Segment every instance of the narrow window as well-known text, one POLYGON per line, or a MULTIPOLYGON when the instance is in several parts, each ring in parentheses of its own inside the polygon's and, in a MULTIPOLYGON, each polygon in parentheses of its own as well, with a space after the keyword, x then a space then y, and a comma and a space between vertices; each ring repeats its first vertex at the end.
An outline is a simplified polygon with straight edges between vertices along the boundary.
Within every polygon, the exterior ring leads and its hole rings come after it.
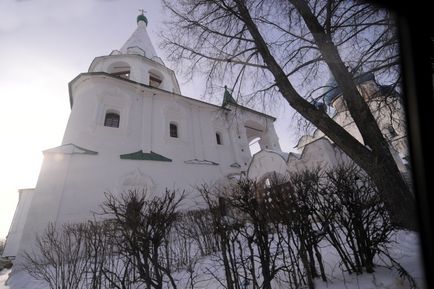
POLYGON ((119 127, 120 119, 120 115, 117 113, 111 112, 107 112, 109 113, 106 113, 104 122, 104 126, 117 128, 119 127))
POLYGON ((172 123, 170 123, 170 137, 177 138, 178 138, 178 128, 176 124, 172 123))
POLYGON ((216 135, 216 141, 218 145, 222 145, 222 139, 220 133, 217 132, 216 135))
POLYGON ((160 77, 154 74, 150 73, 149 76, 149 84, 150 86, 158 88, 161 85, 162 81, 160 77))

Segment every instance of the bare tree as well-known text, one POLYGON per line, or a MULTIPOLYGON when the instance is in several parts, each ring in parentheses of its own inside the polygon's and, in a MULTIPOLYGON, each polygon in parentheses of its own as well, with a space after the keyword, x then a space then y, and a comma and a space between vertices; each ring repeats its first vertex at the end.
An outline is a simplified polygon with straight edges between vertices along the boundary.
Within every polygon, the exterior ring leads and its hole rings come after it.
POLYGON ((181 236, 190 242, 190 244, 193 240, 195 244, 200 252, 201 256, 205 256, 218 251, 219 247, 218 241, 214 229, 211 215, 209 211, 210 210, 200 209, 199 210, 195 210, 183 212, 176 224, 176 228, 177 236, 181 236))
POLYGON ((268 289, 272 288, 271 284, 272 280, 276 277, 279 271, 282 270, 282 266, 277 263, 277 257, 281 251, 282 243, 270 229, 270 224, 272 221, 270 217, 270 212, 267 207, 267 202, 265 198, 260 197, 261 191, 256 182, 246 179, 240 181, 231 187, 231 195, 229 199, 230 205, 240 214, 244 215, 251 227, 251 233, 248 237, 252 238, 254 244, 257 248, 261 273, 263 278, 263 282, 261 288, 268 289))
POLYGON ((110 220, 98 221, 94 220, 86 223, 85 237, 86 239, 86 255, 89 259, 88 263, 86 276, 87 288, 98 289, 108 288, 127 289, 135 289, 140 287, 141 283, 137 280, 130 258, 126 258, 124 255, 120 254, 117 244, 117 235, 116 226, 110 220))
POLYGON ((306 171, 293 174, 288 178, 280 178, 277 176, 271 176, 269 186, 265 187, 264 198, 266 207, 274 224, 278 226, 283 224, 284 230, 278 234, 287 234, 282 237, 286 245, 288 253, 288 257, 292 260, 292 266, 297 270, 288 270, 292 273, 290 277, 296 287, 300 281, 306 282, 309 288, 314 288, 313 279, 320 276, 323 281, 327 281, 325 274, 322 258, 319 248, 319 243, 323 237, 317 231, 315 225, 314 213, 316 208, 312 197, 316 194, 319 187, 318 170, 314 169, 312 172, 306 171), (300 270, 297 258, 294 260, 293 255, 299 256, 305 272, 306 278, 296 273, 300 270), (316 264, 318 265, 320 273, 319 275, 316 264))
POLYGON ((86 224, 86 228, 87 229, 83 230, 85 241, 85 254, 89 259, 87 269, 87 276, 86 280, 88 283, 87 287, 94 289, 102 288, 103 284, 103 277, 102 270, 104 266, 105 260, 106 255, 110 254, 110 248, 108 238, 109 238, 108 229, 107 225, 103 222, 99 223, 95 221, 90 221, 86 224))
POLYGON ((225 217, 227 216, 227 208, 225 203, 225 199, 219 196, 218 191, 222 188, 218 188, 206 185, 203 185, 198 189, 207 206, 210 213, 215 234, 218 238, 219 242, 220 254, 223 265, 225 276, 225 283, 224 283, 218 279, 219 277, 214 275, 212 271, 208 272, 216 278, 225 289, 239 289, 237 280, 240 278, 237 270, 234 265, 232 253, 232 248, 230 240, 230 234, 232 230, 232 226, 225 221, 225 217))
POLYGON ((374 71, 395 82, 399 81, 399 72, 396 34, 392 26, 392 17, 382 10, 361 1, 315 0, 217 0, 207 1, 185 0, 181 1, 163 0, 172 15, 172 21, 169 25, 170 29, 165 34, 163 44, 172 60, 182 67, 207 72, 207 87, 212 90, 212 81, 234 80, 233 87, 251 100, 260 99, 264 103, 270 103, 273 96, 280 96, 299 114, 319 129, 371 176, 379 190, 395 225, 413 229, 417 227, 414 197, 405 183, 389 150, 389 146, 367 104, 357 87, 354 77, 356 71, 374 71), (328 89, 339 88, 346 106, 363 139, 361 143, 328 115, 314 104, 313 100, 320 98, 319 90, 327 86, 325 82, 317 81, 329 69, 337 85, 328 89))
POLYGON ((317 220, 322 223, 325 236, 338 252, 347 271, 359 274, 363 273, 363 268, 369 273, 374 272, 374 257, 383 252, 390 241, 390 236, 393 231, 388 213, 385 209, 384 202, 381 201, 379 192, 372 182, 373 181, 356 166, 347 164, 337 167, 326 172, 326 177, 327 183, 322 190, 318 190, 316 205, 317 220))
POLYGON ((24 251, 24 255, 23 269, 27 271, 34 279, 45 281, 51 289, 61 289, 86 288, 86 273, 89 259, 86 253, 86 245, 85 236, 86 226, 82 224, 64 225, 60 228, 56 228, 55 224, 50 224, 42 235, 37 237, 35 251, 24 251))
POLYGON ((171 262, 169 258, 167 247, 169 234, 177 218, 177 208, 183 198, 183 193, 179 194, 175 192, 166 191, 161 197, 156 196, 152 196, 144 191, 133 190, 116 198, 113 194, 106 194, 106 200, 102 206, 103 215, 110 219, 114 228, 117 253, 123 260, 123 264, 130 267, 137 277, 137 281, 143 282, 146 288, 162 289, 165 283, 169 283, 172 288, 177 288, 177 284, 172 275, 171 262))
POLYGON ((210 188, 203 185, 201 192, 212 214, 216 232, 219 237, 221 258, 225 272, 226 282, 225 287, 236 289, 244 288, 251 284, 252 288, 272 288, 272 281, 278 279, 280 273, 284 270, 285 265, 281 262, 284 249, 284 239, 272 229, 279 227, 274 225, 267 206, 261 196, 261 190, 254 181, 244 179, 227 186, 217 186, 210 188))

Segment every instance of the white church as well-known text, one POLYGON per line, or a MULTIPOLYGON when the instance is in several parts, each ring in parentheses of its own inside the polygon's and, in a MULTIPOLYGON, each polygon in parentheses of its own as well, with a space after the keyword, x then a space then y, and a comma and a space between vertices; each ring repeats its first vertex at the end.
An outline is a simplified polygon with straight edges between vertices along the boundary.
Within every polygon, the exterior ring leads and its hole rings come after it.
MULTIPOLYGON (((42 232, 50 221, 58 224, 80 222, 89 220, 105 199, 104 192, 123 192, 133 188, 144 188, 152 192, 161 192, 167 189, 186 190, 193 199, 196 185, 227 182, 231 179, 247 176, 253 179, 264 179, 270 172, 285 175, 293 171, 318 165, 333 166, 347 157, 319 131, 301 138, 297 145, 298 153, 282 153, 273 123, 276 119, 269 115, 238 105, 229 91, 225 90, 221 105, 215 105, 182 95, 174 72, 168 68, 156 53, 147 31, 148 20, 141 14, 137 18, 137 28, 121 48, 105 56, 96 57, 91 64, 88 71, 80 74, 69 83, 71 113, 61 145, 44 151, 44 158, 36 188, 19 190, 19 200, 7 238, 3 256, 13 260, 34 244, 36 234, 42 232), (260 151, 252 156, 249 147, 250 142, 259 139, 260 151)), ((407 152, 405 141, 405 129, 401 123, 402 115, 392 117, 396 122, 381 118, 382 110, 372 100, 370 104, 375 116, 380 120, 380 127, 390 141, 392 151, 401 170, 406 172, 405 159, 407 152)), ((358 137, 358 132, 347 112, 338 89, 333 89, 326 94, 324 106, 328 106, 335 111, 334 119, 358 137)), ((373 75, 364 75, 357 83, 367 99, 385 89, 377 84, 373 75)))

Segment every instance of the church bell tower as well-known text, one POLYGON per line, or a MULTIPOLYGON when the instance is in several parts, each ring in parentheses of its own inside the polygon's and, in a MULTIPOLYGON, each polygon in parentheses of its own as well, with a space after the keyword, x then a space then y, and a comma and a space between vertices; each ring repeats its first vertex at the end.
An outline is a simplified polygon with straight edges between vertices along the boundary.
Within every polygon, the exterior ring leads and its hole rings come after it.
POLYGON ((174 72, 167 68, 156 52, 147 31, 148 20, 143 13, 137 17, 137 27, 133 33, 119 50, 115 50, 106 56, 96 57, 91 64, 87 73, 79 74, 69 85, 71 110, 71 114, 62 144, 73 144, 101 152, 120 153, 139 148, 149 152, 152 148, 149 142, 152 138, 150 134, 150 121, 145 118, 150 115, 147 111, 152 105, 152 100, 159 90, 176 94, 180 94, 179 86, 174 72), (151 92, 148 88, 157 88, 151 92))

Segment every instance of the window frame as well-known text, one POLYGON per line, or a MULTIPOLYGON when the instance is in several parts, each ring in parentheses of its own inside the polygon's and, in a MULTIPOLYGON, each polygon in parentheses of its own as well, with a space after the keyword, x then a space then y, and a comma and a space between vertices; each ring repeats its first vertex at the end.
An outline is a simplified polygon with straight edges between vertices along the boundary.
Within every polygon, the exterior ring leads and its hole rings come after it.
POLYGON ((169 137, 178 139, 180 138, 179 129, 179 125, 175 122, 170 122, 169 125, 169 137))
POLYGON ((126 70, 117 72, 110 73, 113 75, 117 77, 119 77, 125 79, 130 79, 131 71, 129 70, 126 70))
POLYGON ((219 145, 223 145, 223 138, 221 133, 217 131, 215 134, 216 138, 216 144, 219 145))
POLYGON ((149 73, 149 86, 157 88, 160 88, 163 81, 162 77, 154 73, 150 72, 149 73), (158 83, 158 85, 154 85, 154 83, 158 83))
POLYGON ((106 127, 115 128, 119 128, 120 126, 120 113, 115 111, 106 111, 104 118, 103 126, 106 127), (108 118, 111 117, 110 119, 108 118))

